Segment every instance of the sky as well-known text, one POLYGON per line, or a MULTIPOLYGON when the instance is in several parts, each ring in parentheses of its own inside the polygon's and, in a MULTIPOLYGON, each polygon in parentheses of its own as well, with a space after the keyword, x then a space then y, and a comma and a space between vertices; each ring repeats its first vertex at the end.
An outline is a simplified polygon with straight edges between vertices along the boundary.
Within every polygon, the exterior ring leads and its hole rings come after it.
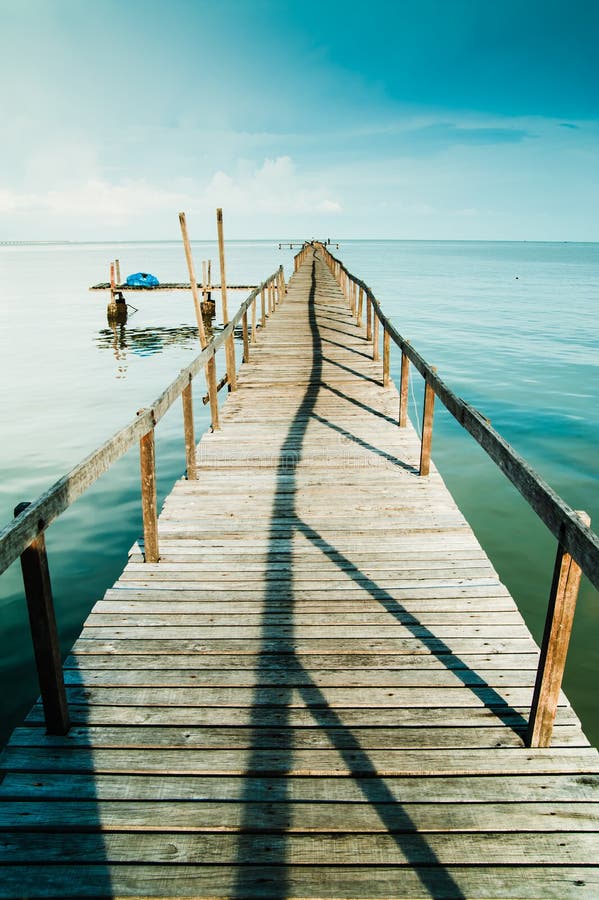
POLYGON ((595 0, 343 0, 313 4, 289 0, 0 0, 0 82, 3 88, 0 133, 0 240, 178 240, 178 211, 186 210, 192 238, 214 238, 214 208, 223 207, 228 238, 354 238, 599 241, 599 2, 595 0))

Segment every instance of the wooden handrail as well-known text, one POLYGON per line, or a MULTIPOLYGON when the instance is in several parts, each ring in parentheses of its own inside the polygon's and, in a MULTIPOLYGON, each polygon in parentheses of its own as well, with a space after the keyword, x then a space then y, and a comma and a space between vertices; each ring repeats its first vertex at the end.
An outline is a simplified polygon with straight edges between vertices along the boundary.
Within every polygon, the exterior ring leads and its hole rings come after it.
POLYGON ((188 386, 195 375, 202 370, 233 333, 243 316, 260 292, 279 277, 279 269, 251 292, 229 323, 195 358, 156 399, 151 405, 118 431, 42 494, 0 531, 0 575, 4 572, 41 533, 59 516, 67 509, 103 474, 132 447, 140 441, 160 420, 188 386))

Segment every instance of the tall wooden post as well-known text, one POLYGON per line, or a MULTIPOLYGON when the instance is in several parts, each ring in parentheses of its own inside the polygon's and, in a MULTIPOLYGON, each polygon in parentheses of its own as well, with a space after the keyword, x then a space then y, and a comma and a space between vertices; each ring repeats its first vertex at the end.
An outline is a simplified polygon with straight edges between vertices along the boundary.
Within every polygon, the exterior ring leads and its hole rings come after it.
POLYGON ((261 287, 261 326, 263 330, 266 325, 266 306, 265 287, 261 287))
POLYGON ((140 440, 141 497, 142 501, 142 512, 144 536, 144 553, 146 562, 159 562, 159 556, 157 510, 156 481, 155 452, 154 429, 153 427, 140 440))
MULTIPOLYGON (((527 746, 537 748, 550 746, 554 723, 568 650, 581 577, 580 567, 564 549, 560 541, 558 546, 541 650, 527 733, 527 746)), ((586 512, 578 511, 577 514, 585 526, 590 526, 590 518, 586 512)))
POLYGON ((383 386, 387 387, 390 382, 390 335, 387 329, 383 325, 383 386))
POLYGON ((182 397, 184 428, 186 466, 187 476, 188 480, 197 480, 197 472, 195 438, 191 376, 188 384, 182 391, 182 397))
POLYGON ((379 322, 378 317, 373 303, 372 305, 373 349, 373 361, 378 361, 379 357, 379 322))
MULTIPOLYGON (((221 292, 223 322, 225 326, 228 324, 227 292, 225 262, 222 209, 218 207, 216 211, 219 253, 221 292)), ((236 369, 234 339, 233 332, 226 340, 225 345, 226 364, 229 389, 233 392, 236 388, 236 369)))
POLYGON ((407 427, 408 396, 409 384, 409 359, 406 353, 402 349, 401 366, 400 397, 399 414, 399 427, 407 427))
MULTIPOLYGON (((61 658, 44 534, 40 533, 22 553, 20 559, 37 672, 48 735, 64 735, 69 731, 70 723, 61 658)), ((15 517, 21 514, 31 503, 22 501, 14 510, 15 517)))
MULTIPOLYGON (((201 303, 199 298, 194 263, 186 223, 185 212, 180 212, 179 217, 192 294, 201 347, 203 349, 208 345, 201 311, 201 303)), ((211 423, 213 431, 219 429, 218 397, 216 371, 216 362, 213 355, 208 362, 205 369, 211 412, 211 423)))
POLYGON ((367 296, 366 313, 366 338, 367 342, 372 340, 372 305, 371 300, 369 296, 367 296))
POLYGON ((430 471, 430 463, 432 440, 433 423, 434 405, 435 394, 433 389, 427 380, 425 381, 424 402, 421 443, 421 451, 419 473, 420 476, 427 476, 430 471))
POLYGON ((114 262, 110 262, 110 304, 114 305, 115 303, 116 285, 115 280, 115 266, 114 262))
POLYGON ((119 259, 115 259, 115 266, 116 284, 120 286, 122 282, 121 283, 121 278, 120 263, 119 259))

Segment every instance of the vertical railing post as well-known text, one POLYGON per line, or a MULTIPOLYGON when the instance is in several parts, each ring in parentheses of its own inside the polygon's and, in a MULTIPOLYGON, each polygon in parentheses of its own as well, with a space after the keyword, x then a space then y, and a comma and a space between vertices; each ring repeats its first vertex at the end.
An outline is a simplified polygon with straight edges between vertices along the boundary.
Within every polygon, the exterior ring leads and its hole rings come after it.
MULTIPOLYGON (((526 739, 527 745, 534 748, 550 747, 552 735, 571 633, 581 577, 581 569, 560 542, 558 546, 542 643, 526 739)), ((585 526, 590 526, 590 517, 583 510, 576 513, 585 526)))
MULTIPOLYGON (((223 226, 223 216, 221 208, 216 208, 220 271, 221 291, 221 300, 223 320, 225 327, 229 321, 228 314, 224 243, 223 226)), ((227 375, 229 390, 233 391, 236 390, 236 368, 234 338, 233 331, 225 340, 225 351, 227 375)))
MULTIPOLYGON (((58 636, 44 534, 40 533, 21 554, 20 560, 38 678, 47 730, 49 735, 65 735, 69 730, 70 724, 58 636)), ((23 501, 14 510, 15 517, 21 514, 31 503, 23 501)))
POLYGON ((372 303, 372 316, 373 346, 373 361, 379 361, 379 322, 375 306, 372 303))
POLYGON ((252 314, 251 337, 251 343, 256 343, 256 308, 257 304, 255 295, 252 304, 252 314))
POLYGON ((363 289, 360 285, 358 298, 357 319, 357 326, 360 327, 362 326, 363 298, 363 289))
POLYGON ((242 324, 243 346, 243 362, 248 363, 250 359, 249 339, 248 328, 248 320, 247 307, 242 314, 242 324))
POLYGON ((264 285, 261 289, 261 326, 263 330, 266 325, 266 304, 265 289, 264 285))
POLYGON ((432 441, 434 406, 435 393, 427 378, 425 380, 423 416, 421 442, 421 450, 419 472, 419 476, 427 476, 430 471, 430 462, 432 441))
POLYGON ((366 340, 371 342, 372 338, 372 305, 371 301, 370 296, 367 295, 366 312, 366 340))
POLYGON ((183 390, 181 394, 182 398, 184 429, 186 468, 187 476, 188 480, 197 480, 197 472, 194 420, 192 396, 192 382, 190 374, 189 382, 183 390))
POLYGON ((390 334, 386 327, 383 324, 383 386, 387 387, 390 382, 390 334))
POLYGON ((149 563, 158 562, 159 558, 156 484, 154 426, 140 439, 141 498, 142 502, 142 512, 144 536, 144 549, 145 561, 149 563))
POLYGON ((399 420, 399 427, 407 427, 408 394, 409 386, 409 359, 406 353, 402 349, 401 364, 400 389, 399 420))

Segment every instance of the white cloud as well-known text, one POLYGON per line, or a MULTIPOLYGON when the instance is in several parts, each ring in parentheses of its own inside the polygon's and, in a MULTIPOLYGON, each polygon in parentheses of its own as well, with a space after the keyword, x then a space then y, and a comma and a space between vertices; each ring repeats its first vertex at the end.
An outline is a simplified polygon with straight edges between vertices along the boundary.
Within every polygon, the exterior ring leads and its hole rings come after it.
POLYGON ((107 217, 125 218, 135 212, 177 208, 181 202, 181 196, 176 193, 158 189, 142 181, 128 181, 116 186, 100 179, 93 178, 84 182, 61 189, 52 189, 42 192, 18 192, 0 188, 0 212, 32 214, 46 213, 60 217, 98 217, 103 219, 107 217))
POLYGON ((342 208, 338 200, 331 197, 329 191, 318 184, 313 183, 305 176, 298 174, 291 158, 287 156, 282 156, 275 159, 265 159, 260 167, 241 166, 239 174, 234 177, 222 171, 215 172, 202 193, 204 201, 210 206, 220 206, 232 212, 241 213, 267 213, 275 215, 306 213, 338 213, 342 208))
POLYGON ((216 171, 206 180, 193 182, 178 180, 172 188, 154 185, 143 179, 122 181, 116 184, 94 174, 76 177, 72 183, 65 185, 62 178, 46 190, 19 190, 0 187, 0 213, 34 221, 38 218, 48 222, 80 221, 117 224, 140 216, 162 213, 173 215, 180 209, 194 209, 212 214, 215 207, 219 206, 238 216, 252 216, 262 214, 273 216, 303 213, 333 214, 341 211, 341 205, 328 191, 307 177, 298 173, 290 157, 283 156, 275 159, 267 159, 259 166, 245 162, 238 164, 236 175, 231 175, 223 171, 216 171))

